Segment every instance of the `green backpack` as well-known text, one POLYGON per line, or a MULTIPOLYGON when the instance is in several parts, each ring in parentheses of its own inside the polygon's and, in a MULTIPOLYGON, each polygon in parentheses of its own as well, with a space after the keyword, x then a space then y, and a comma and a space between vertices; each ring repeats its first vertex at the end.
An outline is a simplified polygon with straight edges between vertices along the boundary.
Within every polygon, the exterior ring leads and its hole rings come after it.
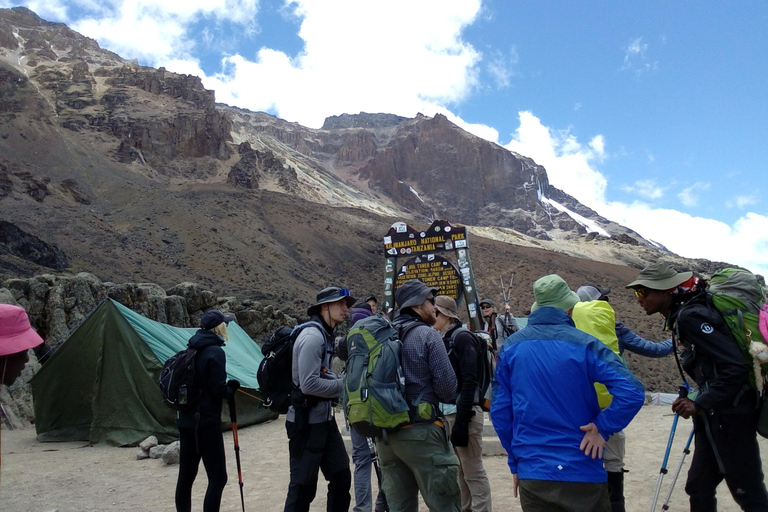
POLYGON ((726 268, 716 272, 709 281, 708 288, 713 303, 721 314, 739 345, 744 355, 745 359, 752 367, 750 374, 750 383, 752 387, 762 392, 768 370, 768 348, 759 327, 759 320, 760 308, 765 302, 765 295, 762 287, 754 274, 745 270, 736 268, 726 268), (754 377, 759 374, 758 380, 754 377))
POLYGON ((382 435, 382 430, 395 428, 411 422, 410 408, 405 398, 405 382, 400 362, 401 337, 420 322, 415 322, 402 328, 400 333, 384 315, 374 315, 357 321, 347 335, 347 343, 348 355, 344 380, 343 404, 348 421, 357 432, 367 437, 376 437, 382 435))

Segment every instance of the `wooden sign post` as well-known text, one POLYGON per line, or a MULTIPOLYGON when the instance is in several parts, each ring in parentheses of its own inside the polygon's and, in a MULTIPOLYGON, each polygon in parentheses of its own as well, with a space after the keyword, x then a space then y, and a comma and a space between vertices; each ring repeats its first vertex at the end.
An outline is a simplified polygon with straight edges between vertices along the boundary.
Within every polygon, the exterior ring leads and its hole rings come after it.
POLYGON ((465 302, 471 328, 477 330, 482 328, 482 318, 479 308, 479 300, 469 254, 469 245, 465 226, 453 226, 447 221, 435 220, 427 230, 418 232, 404 222, 394 223, 383 239, 386 259, 385 270, 384 312, 392 317, 397 305, 394 298, 396 289, 409 279, 419 279, 428 286, 440 288, 439 294, 453 297, 459 306, 465 302), (454 252, 456 260, 455 265, 438 254, 454 252))

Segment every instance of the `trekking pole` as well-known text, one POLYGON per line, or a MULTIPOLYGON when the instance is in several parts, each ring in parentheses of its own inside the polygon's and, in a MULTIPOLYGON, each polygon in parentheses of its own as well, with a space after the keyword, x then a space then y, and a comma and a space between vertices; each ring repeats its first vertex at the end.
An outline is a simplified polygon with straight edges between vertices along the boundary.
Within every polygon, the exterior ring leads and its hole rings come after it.
POLYGON ((229 397, 228 401, 230 412, 230 417, 232 428, 234 447, 237 468, 242 508, 242 511, 245 512, 243 485, 240 456, 240 450, 238 436, 236 413, 234 393, 229 397))
POLYGON ((671 497, 673 491, 678 477, 680 473, 687 455, 690 454, 690 445, 694 436, 695 428, 692 428, 686 444, 683 450, 683 454, 680 461, 676 471, 668 493, 664 503, 661 508, 664 510, 668 510, 671 497))
POLYGON ((511 334, 512 334, 511 329, 512 320, 512 316, 509 310, 509 301, 511 294, 511 287, 513 282, 514 276, 514 271, 510 278, 509 284, 506 289, 505 289, 502 277, 500 275, 500 279, 505 309, 504 322, 504 332, 505 338, 511 334))
POLYGON ((514 276, 514 271, 510 278, 509 284, 505 289, 503 278, 504 277, 500 276, 500 282, 501 286, 502 294, 504 301, 505 307, 509 305, 509 301, 511 290, 511 288, 514 276))
MULTIPOLYGON (((679 414, 675 413, 664 458, 662 464, 653 499, 650 510, 650 512, 655 512, 655 510, 664 475, 669 471, 666 468, 679 418, 679 414)), ((678 394, 679 398, 686 398, 688 390, 686 386, 681 385, 678 390, 678 394)))
POLYGON ((382 474, 381 469, 378 462, 378 455, 376 447, 374 442, 372 438, 368 437, 367 441, 370 451, 372 455, 372 460, 374 468, 377 478, 380 491, 383 493, 382 488, 382 474))
POLYGON ((14 431, 14 426, 9 417, 5 409, 1 403, 0 404, 0 412, 5 422, 8 429, 12 431, 13 429, 14 431))
POLYGON ((383 496, 387 511, 389 508, 388 504, 386 500, 386 495, 383 489, 382 484, 382 472, 379 464, 378 453, 376 448, 375 443, 372 438, 367 438, 369 449, 372 455, 372 460, 375 472, 377 477, 379 493, 383 496))

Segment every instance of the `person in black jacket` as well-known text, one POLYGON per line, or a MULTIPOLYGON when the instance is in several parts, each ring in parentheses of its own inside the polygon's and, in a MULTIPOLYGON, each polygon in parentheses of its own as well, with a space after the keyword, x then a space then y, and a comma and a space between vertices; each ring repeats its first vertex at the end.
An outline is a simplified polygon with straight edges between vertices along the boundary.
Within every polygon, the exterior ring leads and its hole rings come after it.
POLYGON ((450 296, 440 295, 435 298, 435 305, 437 320, 433 327, 444 334, 443 338, 450 361, 458 382, 456 397, 452 404, 440 404, 451 429, 451 441, 459 460, 459 481, 463 511, 488 512, 492 511, 490 484, 482 462, 482 439, 484 419, 483 411, 476 403, 483 362, 481 358, 482 352, 477 340, 462 324, 458 316, 456 302, 450 296))
POLYGON ((768 499, 756 435, 756 428, 759 409, 757 393, 750 386, 748 380, 750 369, 735 338, 703 287, 703 283, 690 272, 679 273, 663 262, 647 266, 627 288, 634 289, 638 302, 648 315, 660 313, 666 318, 666 327, 676 333, 682 346, 682 368, 697 383, 698 393, 695 399, 677 398, 672 405, 673 411, 684 418, 693 418, 695 433, 695 448, 685 489, 690 498, 691 511, 717 511, 716 488, 725 479, 735 502, 745 511, 768 511, 768 499))
POLYGON ((222 348, 228 338, 226 326, 234 318, 217 310, 208 310, 201 319, 201 328, 189 339, 188 346, 197 350, 195 362, 195 380, 201 390, 199 405, 195 410, 180 411, 177 420, 180 436, 180 450, 179 473, 175 496, 176 509, 180 512, 191 512, 191 497, 192 487, 197 474, 201 458, 208 478, 208 484, 203 507, 204 512, 219 512, 222 493, 227 481, 226 460, 221 425, 222 401, 232 395, 240 385, 236 380, 227 381, 225 353, 222 348))

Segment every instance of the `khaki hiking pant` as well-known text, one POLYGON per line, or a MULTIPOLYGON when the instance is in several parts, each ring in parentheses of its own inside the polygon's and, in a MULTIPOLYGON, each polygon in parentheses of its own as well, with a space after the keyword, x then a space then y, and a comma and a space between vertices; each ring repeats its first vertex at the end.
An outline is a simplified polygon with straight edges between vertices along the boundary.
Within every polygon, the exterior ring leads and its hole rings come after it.
MULTIPOLYGON (((463 512, 491 512, 492 508, 491 501, 491 491, 489 481, 482 460, 483 447, 482 442, 484 422, 484 415, 480 407, 474 407, 475 414, 469 426, 469 442, 467 447, 453 447, 459 459, 459 483, 461 491, 461 508, 463 512)), ((455 423, 456 415, 452 414, 445 417, 452 429, 455 423)))
POLYGON ((419 512, 419 492, 431 512, 460 512, 460 491, 458 481, 458 472, 459 462, 448 439, 446 428, 439 422, 426 422, 414 424, 387 434, 387 441, 377 438, 377 445, 382 472, 382 484, 391 512, 419 512))

